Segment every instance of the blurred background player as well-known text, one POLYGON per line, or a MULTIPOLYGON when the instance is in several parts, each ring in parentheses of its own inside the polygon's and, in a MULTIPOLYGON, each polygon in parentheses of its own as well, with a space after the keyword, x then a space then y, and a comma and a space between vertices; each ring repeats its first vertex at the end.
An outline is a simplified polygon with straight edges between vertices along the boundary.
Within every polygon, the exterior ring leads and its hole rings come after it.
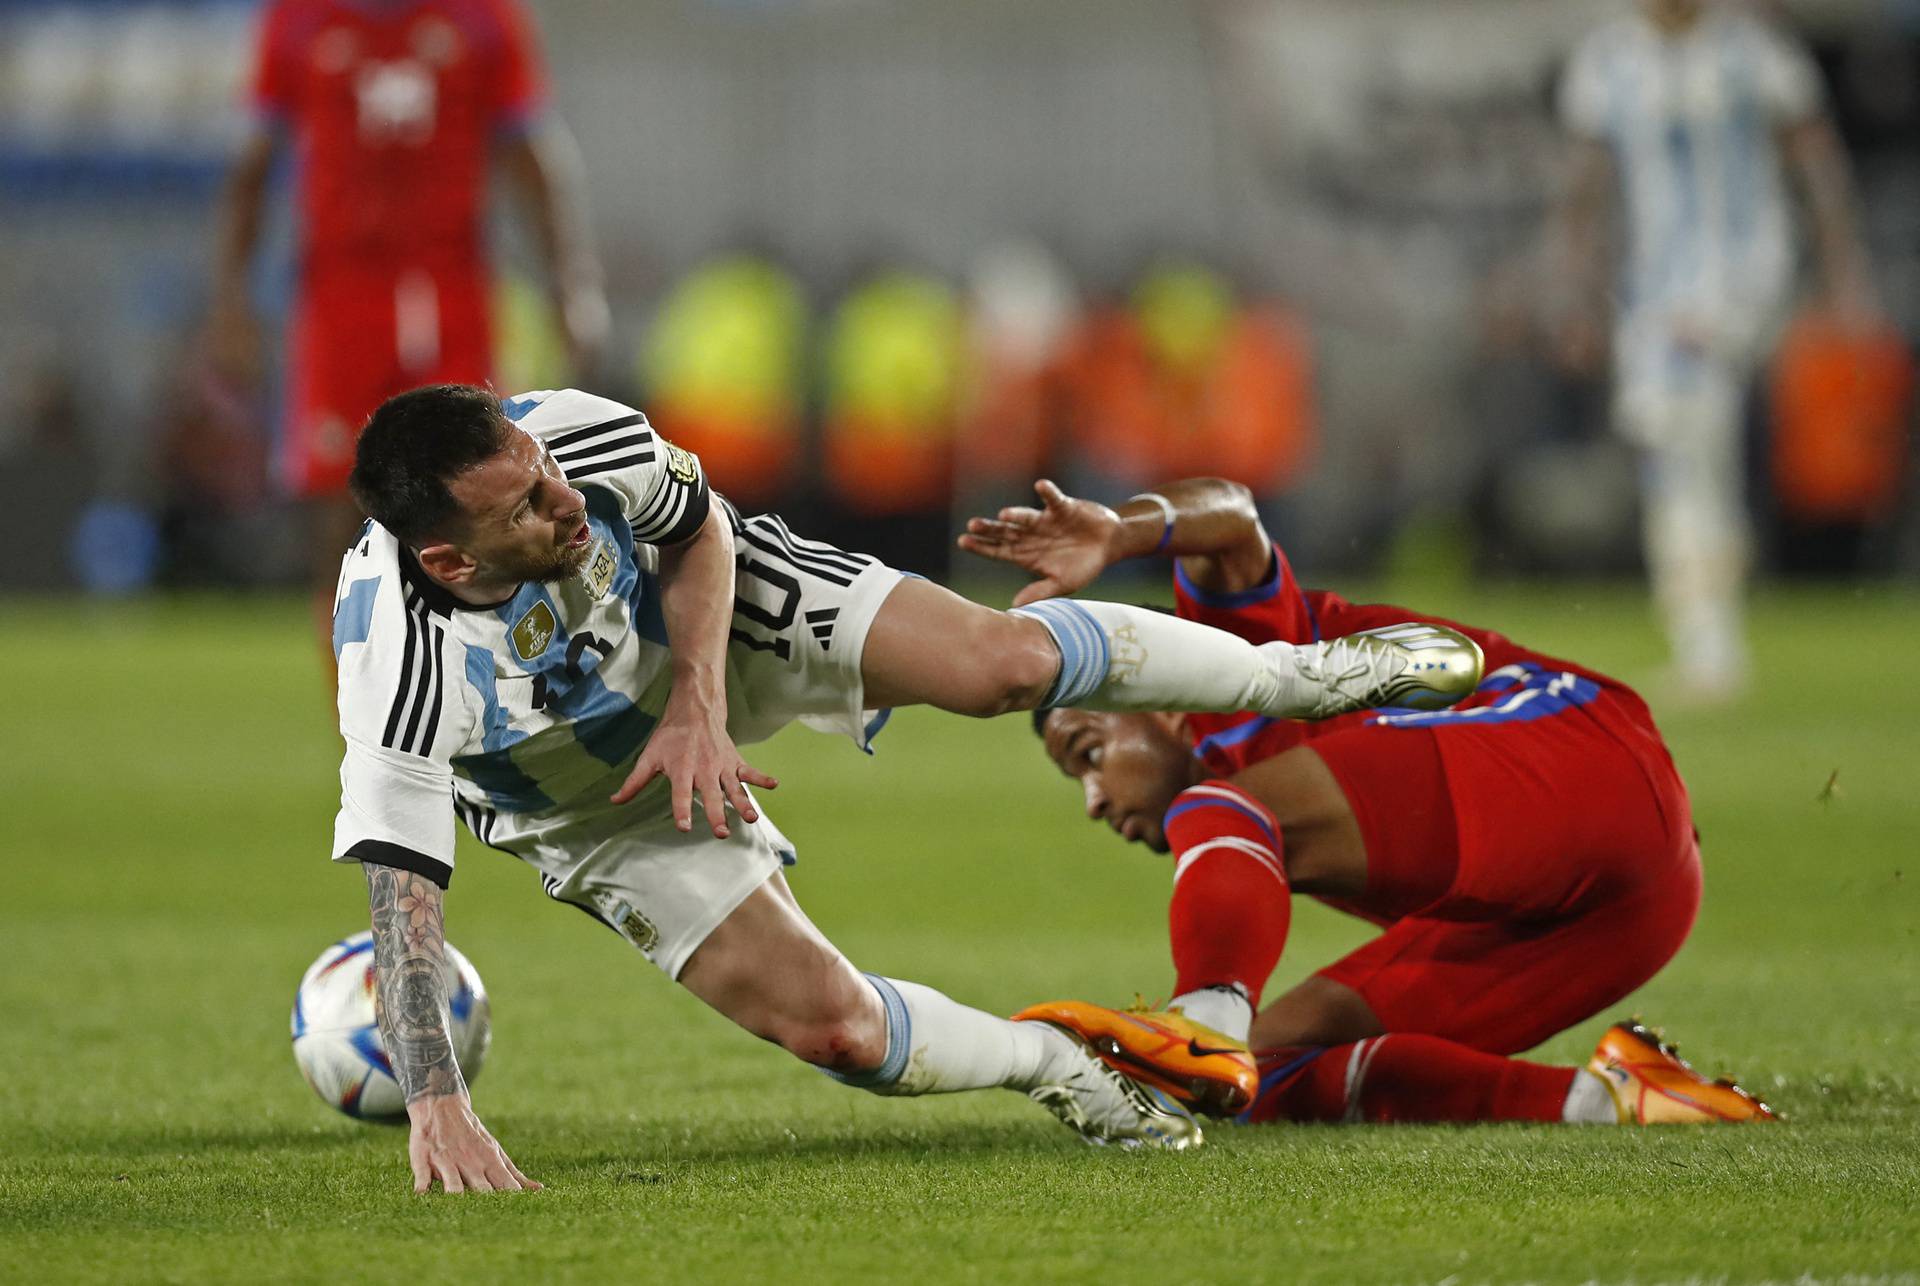
POLYGON ((355 434, 384 398, 416 385, 439 382, 486 383, 493 370, 486 196, 495 165, 524 203, 546 262, 558 323, 576 373, 590 368, 606 338, 609 314, 588 232, 577 149, 563 123, 546 106, 545 78, 530 21, 517 0, 274 0, 259 26, 250 93, 258 119, 230 172, 219 213, 211 342, 215 365, 231 380, 250 382, 260 373, 258 326, 250 296, 250 275, 261 237, 269 174, 288 155, 296 162, 296 283, 288 328, 279 473, 289 492, 308 503, 315 607, 324 633, 339 556, 362 517, 345 492, 355 434))
MULTIPOLYGON (((1177 994, 1166 1011, 1130 1013, 1068 1000, 1033 1006, 1015 1017, 1055 1023, 1085 1038, 1115 1066, 1206 1110, 1258 1120, 1537 1120, 1606 1123, 1759 1119, 1770 1114, 1737 1088, 1707 1082, 1637 1024, 1614 1028, 1602 1041, 1589 1074, 1509 1058, 1618 1001, 1652 977, 1687 939, 1700 901, 1700 858, 1687 795, 1644 702, 1618 681, 1483 630, 1466 630, 1490 667, 1477 692, 1450 710, 1372 712, 1311 725, 1260 717, 1047 711, 1035 719, 1054 762, 1083 785, 1087 816, 1176 859, 1170 920, 1177 994), (1259 1011, 1260 993, 1285 944, 1295 889, 1382 926, 1383 934, 1259 1011)), ((1243 488, 1216 479, 1180 481, 1114 510, 1039 485, 1046 505, 970 521, 963 548, 1018 565, 1036 577, 1021 600, 1077 591, 1115 561, 1164 551, 1173 558, 1179 614, 1255 640, 1300 640, 1414 620, 1418 614, 1301 590, 1243 488)), ((1389 631, 1418 655, 1449 661, 1458 635, 1421 639, 1417 622, 1389 631)))
POLYGON ((1782 168, 1796 180, 1810 218, 1822 305, 1834 315, 1864 327, 1875 314, 1865 251, 1855 231, 1847 157, 1823 111, 1819 77, 1810 59, 1789 37, 1746 12, 1703 0, 1641 0, 1638 10, 1592 32, 1577 48, 1561 85, 1561 113, 1575 143, 1564 221, 1579 305, 1562 339, 1575 366, 1595 367, 1602 353, 1600 310, 1607 295, 1605 211, 1616 189, 1622 212, 1612 348, 1615 426, 1642 454, 1642 521, 1645 558, 1672 652, 1676 694, 1704 700, 1732 696, 1744 686, 1748 664, 1741 609, 1751 553, 1744 444, 1747 394, 1785 319, 1795 280, 1793 217, 1782 168))

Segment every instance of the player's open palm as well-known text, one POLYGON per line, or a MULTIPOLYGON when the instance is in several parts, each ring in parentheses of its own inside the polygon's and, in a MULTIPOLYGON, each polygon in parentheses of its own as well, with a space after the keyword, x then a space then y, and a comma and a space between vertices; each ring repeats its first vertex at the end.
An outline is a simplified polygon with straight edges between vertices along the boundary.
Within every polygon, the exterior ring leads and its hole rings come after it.
POLYGON ((538 1190, 544 1185, 528 1178, 518 1169, 472 1111, 464 1093, 422 1097, 409 1104, 411 1123, 408 1151, 416 1193, 426 1193, 437 1180, 447 1193, 538 1190))
POLYGON ((637 796, 655 776, 667 776, 671 792, 671 810, 675 825, 681 832, 691 831, 693 798, 698 793, 707 821, 717 839, 731 834, 724 811, 729 803, 744 821, 755 822, 759 816, 745 784, 775 789, 778 780, 746 763, 726 730, 722 705, 681 699, 678 688, 624 783, 610 798, 614 804, 624 804, 637 796))
POLYGON ((1014 506, 1001 509, 995 518, 972 517, 959 541, 960 547, 979 556, 1016 564, 1037 578, 1014 597, 1015 607, 1074 592, 1092 582, 1110 562, 1111 546, 1120 524, 1117 514, 1103 504, 1066 495, 1053 482, 1042 479, 1034 484, 1043 507, 1014 506))

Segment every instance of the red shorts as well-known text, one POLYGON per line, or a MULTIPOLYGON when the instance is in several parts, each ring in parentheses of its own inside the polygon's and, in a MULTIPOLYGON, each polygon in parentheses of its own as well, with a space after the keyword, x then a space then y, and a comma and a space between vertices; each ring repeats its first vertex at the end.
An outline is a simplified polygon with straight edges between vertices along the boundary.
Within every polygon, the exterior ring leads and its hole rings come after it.
POLYGON ((329 268, 309 275, 301 284, 291 322, 286 415, 279 460, 280 475, 292 493, 301 497, 342 494, 352 465, 354 442, 365 420, 387 398, 418 385, 443 382, 486 383, 491 375, 491 334, 486 274, 480 270, 379 267, 329 268))
POLYGON ((1381 936, 1319 973, 1360 993, 1387 1031, 1438 1035, 1493 1054, 1517 1054, 1613 1005, 1651 978, 1678 950, 1693 926, 1701 894, 1701 867, 1686 794, 1643 708, 1609 692, 1583 707, 1526 723, 1352 729, 1311 742, 1342 788, 1358 819, 1368 857, 1368 894, 1345 908, 1388 924, 1381 936))

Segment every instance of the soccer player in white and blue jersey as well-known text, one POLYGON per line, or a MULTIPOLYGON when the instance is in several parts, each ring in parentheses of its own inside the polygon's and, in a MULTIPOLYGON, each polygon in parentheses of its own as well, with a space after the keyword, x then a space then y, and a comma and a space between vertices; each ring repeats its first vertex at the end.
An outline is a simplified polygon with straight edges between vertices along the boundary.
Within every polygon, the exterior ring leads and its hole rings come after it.
POLYGON ((1842 316, 1864 319, 1873 312, 1864 253, 1855 234, 1844 153, 1823 112, 1817 72, 1803 50, 1752 14, 1703 0, 1641 0, 1635 11, 1592 32, 1576 49, 1561 86, 1561 114, 1576 143, 1565 218, 1579 307, 1562 339, 1576 366, 1592 365, 1602 347, 1597 316, 1607 295, 1605 214, 1616 189, 1622 211, 1612 347, 1616 427, 1643 452, 1643 535, 1648 567, 1674 655, 1676 682, 1696 697, 1730 696, 1744 684, 1746 665, 1741 603, 1750 553, 1742 451, 1745 396, 1786 315, 1796 272, 1789 170, 1806 198, 1826 305, 1842 316))
POLYGON ((976 716, 1045 705, 1240 710, 1297 718, 1341 714, 1438 681, 1401 646, 1378 637, 1256 646, 1226 632, 1117 604, 1063 600, 997 613, 861 555, 798 538, 773 515, 742 518, 710 490, 698 460, 658 435, 637 410, 573 389, 500 399, 484 389, 448 384, 415 390, 383 404, 360 436, 351 489, 372 519, 342 564, 334 626, 345 753, 333 857, 362 864, 369 882, 383 1035, 412 1120, 410 1152, 416 1188, 531 1187, 473 1114, 447 1039, 442 895, 453 874, 455 821, 537 869, 550 896, 584 908, 723 1015, 845 1081, 881 1094, 912 1094, 1001 1086, 1022 1090, 1091 1139, 1184 1148, 1200 1137, 1184 1108, 1106 1068, 1080 1041, 1044 1023, 1013 1023, 967 1008, 924 986, 858 972, 800 912, 780 872, 795 854, 747 789, 775 786, 736 750, 796 720, 868 744, 892 705, 925 703, 976 716))

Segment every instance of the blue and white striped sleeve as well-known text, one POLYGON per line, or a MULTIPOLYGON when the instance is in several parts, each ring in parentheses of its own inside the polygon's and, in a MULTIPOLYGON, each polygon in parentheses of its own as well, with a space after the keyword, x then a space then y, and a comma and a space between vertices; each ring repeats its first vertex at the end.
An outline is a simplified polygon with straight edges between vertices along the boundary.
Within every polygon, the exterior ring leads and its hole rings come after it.
POLYGON ((433 613, 390 564, 376 571, 348 568, 336 611, 334 635, 339 675, 338 722, 346 747, 340 768, 341 794, 331 856, 338 862, 369 861, 421 873, 444 887, 451 879, 454 857, 451 757, 470 722, 457 673, 449 675, 447 622, 433 613))

